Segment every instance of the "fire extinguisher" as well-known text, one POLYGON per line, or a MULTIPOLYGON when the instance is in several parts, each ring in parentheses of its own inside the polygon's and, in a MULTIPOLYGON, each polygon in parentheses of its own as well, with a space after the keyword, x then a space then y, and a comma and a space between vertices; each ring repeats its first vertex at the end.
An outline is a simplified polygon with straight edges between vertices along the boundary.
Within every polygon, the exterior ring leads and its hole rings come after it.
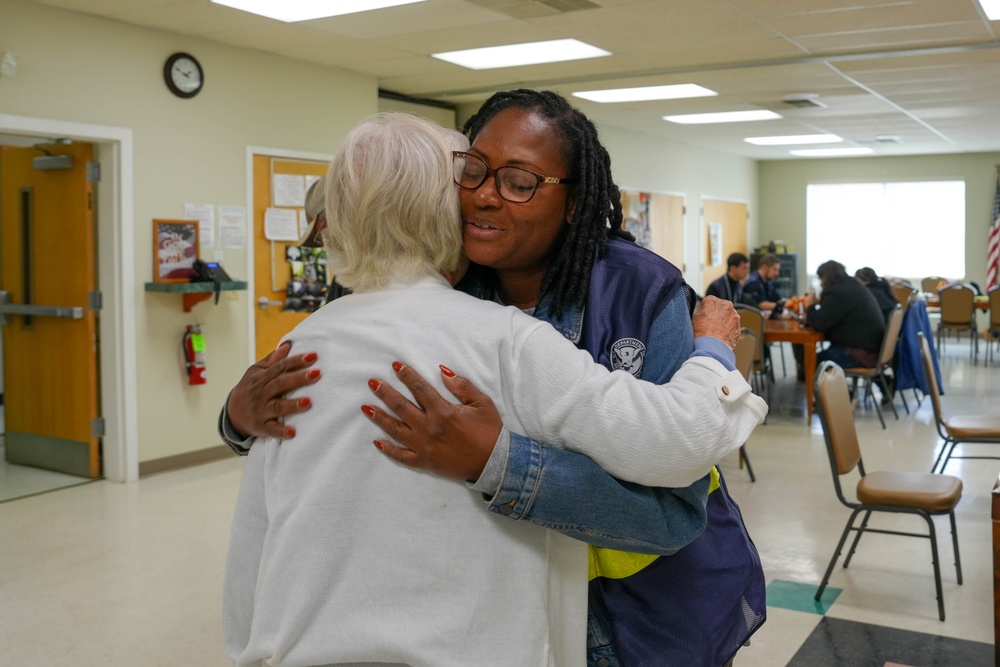
POLYGON ((198 385, 206 383, 206 347, 204 337, 198 324, 192 325, 188 324, 182 342, 189 385, 198 385))

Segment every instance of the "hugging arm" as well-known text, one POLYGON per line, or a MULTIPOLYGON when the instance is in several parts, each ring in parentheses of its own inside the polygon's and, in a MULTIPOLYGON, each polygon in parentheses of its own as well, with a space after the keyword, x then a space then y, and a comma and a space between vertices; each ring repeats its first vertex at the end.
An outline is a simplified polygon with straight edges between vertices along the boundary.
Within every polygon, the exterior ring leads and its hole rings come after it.
POLYGON ((287 394, 291 391, 316 382, 320 376, 319 369, 310 369, 317 359, 317 354, 311 353, 290 356, 291 342, 285 341, 263 359, 248 368, 239 382, 230 393, 220 413, 218 427, 220 436, 237 454, 246 455, 256 437, 271 436, 281 438, 291 438, 295 436, 294 428, 283 425, 283 417, 310 409, 311 402, 307 397, 287 398, 287 394))
MULTIPOLYGON (((599 546, 649 553, 671 553, 689 542, 704 529, 708 478, 704 477, 687 487, 674 489, 649 487, 617 480, 586 456, 537 443, 522 435, 501 436, 499 446, 493 451, 493 435, 476 440, 475 429, 464 429, 453 422, 468 419, 469 411, 454 409, 442 428, 435 402, 436 392, 421 381, 413 385, 413 370, 404 367, 398 377, 413 390, 420 407, 409 404, 383 382, 375 393, 381 398, 394 394, 388 405, 402 419, 401 423, 375 408, 372 419, 392 437, 419 454, 413 456, 447 457, 449 451, 474 449, 493 453, 474 488, 484 491, 490 511, 550 528, 599 546), (423 444, 434 441, 434 451, 428 454, 423 444), (431 428, 425 427, 428 420, 435 425, 431 428)), ((670 376, 683 360, 683 351, 691 349, 691 330, 683 302, 669 306, 655 324, 649 340, 671 341, 672 345, 656 345, 643 366, 660 379, 670 376)), ((732 352, 720 340, 696 350, 692 356, 721 357, 724 365, 732 369, 732 352)), ((473 388, 456 386, 457 380, 444 374, 445 385, 467 405, 473 388)), ((479 471, 446 474, 438 464, 435 473, 471 480, 479 471)), ((383 442, 383 452, 396 459, 399 450, 383 442)), ((422 461, 401 461, 429 469, 422 461)), ((499 429, 499 414, 494 428, 499 429)))

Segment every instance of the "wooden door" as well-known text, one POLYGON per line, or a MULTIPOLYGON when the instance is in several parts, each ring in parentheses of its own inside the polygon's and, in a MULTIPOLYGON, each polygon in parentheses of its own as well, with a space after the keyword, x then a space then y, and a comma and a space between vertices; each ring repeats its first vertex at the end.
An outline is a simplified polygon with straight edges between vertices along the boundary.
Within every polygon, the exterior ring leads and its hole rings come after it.
POLYGON ((705 249, 703 257, 702 288, 701 293, 704 294, 709 284, 727 271, 726 259, 732 252, 742 252, 749 257, 747 240, 748 208, 746 203, 711 199, 704 198, 702 202, 702 237, 705 249), (721 247, 718 256, 722 258, 719 264, 712 264, 713 227, 720 232, 721 247))
POLYGON ((87 165, 92 159, 92 145, 78 143, 45 147, 51 154, 72 156, 73 168, 39 169, 33 160, 44 155, 38 148, 0 147, 0 219, 2 255, 1 288, 8 294, 11 305, 60 308, 57 315, 7 314, 3 332, 3 353, 6 413, 5 451, 8 462, 46 468, 87 477, 97 477, 101 475, 100 438, 94 435, 94 422, 99 417, 97 311, 88 308, 90 294, 96 290, 95 232, 93 211, 94 189, 87 177, 87 165))
POLYGON ((668 195, 652 194, 650 198, 650 221, 652 234, 653 248, 656 253, 665 258, 684 272, 685 268, 684 255, 684 218, 685 210, 684 197, 676 195, 668 195))
POLYGON ((265 237, 264 228, 265 213, 275 202, 272 185, 274 175, 305 176, 319 177, 325 175, 328 166, 326 162, 286 159, 260 155, 254 155, 253 162, 254 276, 256 358, 260 359, 273 351, 282 337, 308 316, 308 313, 283 311, 287 285, 290 279, 290 266, 286 258, 287 247, 297 245, 293 242, 270 241, 265 237))

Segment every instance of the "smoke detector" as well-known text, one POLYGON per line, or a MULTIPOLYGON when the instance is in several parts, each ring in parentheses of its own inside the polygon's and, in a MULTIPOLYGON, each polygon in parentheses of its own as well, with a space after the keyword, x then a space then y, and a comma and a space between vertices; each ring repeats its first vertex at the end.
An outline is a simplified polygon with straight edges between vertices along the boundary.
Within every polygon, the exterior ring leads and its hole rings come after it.
POLYGON ((827 105, 819 101, 819 95, 815 93, 792 93, 784 96, 781 100, 785 103, 796 108, 827 108, 827 105))

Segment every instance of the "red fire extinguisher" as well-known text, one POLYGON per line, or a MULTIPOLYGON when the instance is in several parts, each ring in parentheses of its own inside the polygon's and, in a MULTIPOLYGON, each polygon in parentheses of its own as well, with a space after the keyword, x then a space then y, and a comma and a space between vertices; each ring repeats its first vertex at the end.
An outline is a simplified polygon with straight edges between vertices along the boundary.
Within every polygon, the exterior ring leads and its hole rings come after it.
POLYGON ((204 337, 200 329, 200 325, 187 325, 182 342, 189 385, 198 385, 206 383, 206 347, 204 337))

